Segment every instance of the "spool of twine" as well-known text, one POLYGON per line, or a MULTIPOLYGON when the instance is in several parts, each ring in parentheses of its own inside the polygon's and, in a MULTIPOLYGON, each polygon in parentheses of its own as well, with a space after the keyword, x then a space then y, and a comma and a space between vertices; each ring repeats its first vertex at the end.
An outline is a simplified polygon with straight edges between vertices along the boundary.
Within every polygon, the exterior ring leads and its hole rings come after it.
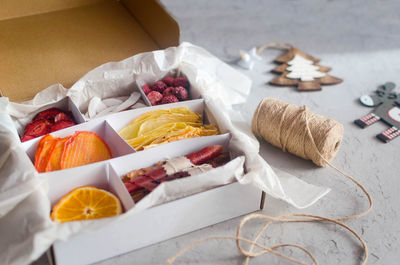
POLYGON ((314 113, 304 106, 301 107, 296 105, 287 103, 278 99, 270 98, 266 98, 261 101, 256 110, 252 122, 252 131, 273 145, 283 150, 305 159, 311 160, 317 165, 322 166, 326 166, 328 161, 334 158, 339 149, 343 135, 343 125, 334 120, 314 113))

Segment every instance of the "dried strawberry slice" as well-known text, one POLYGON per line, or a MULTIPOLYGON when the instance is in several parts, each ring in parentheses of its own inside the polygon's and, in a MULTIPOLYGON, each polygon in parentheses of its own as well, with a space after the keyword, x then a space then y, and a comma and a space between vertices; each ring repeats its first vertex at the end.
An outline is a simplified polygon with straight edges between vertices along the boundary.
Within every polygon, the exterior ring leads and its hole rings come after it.
POLYGON ((35 120, 37 121, 33 121, 27 124, 24 131, 24 137, 27 136, 38 137, 46 134, 50 132, 50 122, 46 120, 35 120))
POLYGON ((33 121, 39 120, 42 119, 54 121, 54 117, 58 114, 64 112, 60 109, 56 108, 51 108, 46 110, 45 110, 38 113, 33 119, 33 121))
POLYGON ((36 138, 34 136, 26 135, 25 135, 21 138, 21 142, 23 142, 36 138))
POLYGON ((68 113, 62 112, 58 113, 54 118, 54 122, 56 123, 60 121, 74 121, 73 117, 68 113))
POLYGON ((50 126, 50 132, 58 131, 59 130, 75 125, 75 123, 74 121, 66 120, 62 120, 60 121, 59 121, 55 123, 50 126))

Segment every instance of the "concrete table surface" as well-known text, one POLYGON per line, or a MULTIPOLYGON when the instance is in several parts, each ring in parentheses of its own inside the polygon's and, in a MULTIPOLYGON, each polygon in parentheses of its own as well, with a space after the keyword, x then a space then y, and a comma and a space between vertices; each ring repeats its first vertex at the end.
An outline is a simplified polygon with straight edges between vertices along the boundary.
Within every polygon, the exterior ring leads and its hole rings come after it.
MULTIPOLYGON (((292 87, 275 87, 267 84, 275 75, 269 72, 276 65, 271 62, 283 52, 272 49, 264 50, 262 62, 257 63, 252 71, 237 68, 253 80, 252 90, 245 105, 238 106, 249 125, 257 104, 264 97, 276 97, 291 103, 306 105, 313 111, 341 122, 345 128, 344 138, 339 152, 333 164, 358 179, 372 195, 374 202, 374 209, 369 215, 346 223, 359 232, 367 243, 370 253, 367 264, 400 264, 399 228, 400 200, 400 138, 385 145, 374 136, 388 128, 381 121, 363 130, 353 124, 354 120, 366 115, 371 109, 361 105, 357 100, 361 95, 371 93, 380 85, 389 80, 400 85, 400 2, 396 0, 379 1, 293 0, 246 1, 232 0, 163 0, 162 2, 178 21, 181 27, 181 39, 203 47, 226 62, 230 62, 237 58, 239 49, 247 49, 274 41, 290 43, 312 55, 321 58, 321 64, 333 68, 330 74, 345 79, 343 83, 333 86, 325 86, 321 92, 298 92, 292 87)), ((303 210, 296 209, 281 201, 267 196, 265 209, 261 213, 274 216, 294 212, 312 213, 329 217, 340 217, 359 213, 368 207, 364 194, 350 182, 329 168, 320 168, 311 163, 284 152, 262 141, 260 153, 273 166, 287 171, 308 182, 333 188, 330 193, 312 206, 303 210)), ((360 264, 362 250, 355 238, 336 225, 317 223, 301 224, 274 224, 259 241, 268 245, 280 243, 300 244, 314 254, 321 264, 360 264)), ((216 235, 234 235, 241 217, 197 231, 98 263, 102 265, 149 264, 165 264, 165 260, 193 241, 216 235)), ((196 247, 177 260, 174 264, 242 264, 244 259, 237 250, 234 241, 211 241, 196 247)), ((252 260, 249 264, 294 264, 269 254, 252 260)), ((311 264, 311 260, 297 250, 287 249, 282 252, 311 264)), ((261 223, 253 222, 244 234, 252 235, 261 223)), ((43 255, 34 265, 48 265, 47 258, 43 255)))

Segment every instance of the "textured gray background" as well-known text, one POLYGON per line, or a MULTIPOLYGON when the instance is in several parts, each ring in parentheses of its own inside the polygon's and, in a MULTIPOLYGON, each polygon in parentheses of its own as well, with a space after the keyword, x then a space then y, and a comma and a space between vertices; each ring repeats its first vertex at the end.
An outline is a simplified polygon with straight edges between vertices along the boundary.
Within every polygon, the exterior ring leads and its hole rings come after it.
MULTIPOLYGON (((352 121, 365 115, 371 110, 358 104, 358 97, 366 93, 370 93, 387 80, 400 84, 400 48, 400 0, 367 1, 363 0, 300 0, 243 1, 221 0, 163 0, 162 2, 178 21, 181 27, 181 39, 203 47, 227 62, 233 61, 237 57, 239 49, 246 49, 273 41, 292 43, 302 50, 322 59, 321 64, 333 67, 331 74, 344 79, 342 84, 324 87, 321 92, 298 93, 294 88, 270 86, 266 83, 275 76, 269 72, 275 65, 271 61, 283 52, 276 50, 266 50, 262 55, 264 60, 256 65, 253 71, 240 70, 253 80, 253 86, 246 105, 238 106, 249 124, 256 106, 262 98, 268 96, 277 97, 292 103, 305 104, 313 111, 340 121, 345 126, 345 134, 341 148, 333 163, 362 182, 374 198, 374 210, 364 218, 347 223, 362 235, 368 245, 370 252, 368 264, 398 264, 400 256, 399 238, 400 188, 400 138, 386 145, 376 139, 374 135, 388 128, 381 122, 361 131, 352 121)), ((278 200, 268 198, 263 214, 278 215, 293 212, 304 212, 333 217, 349 215, 360 212, 367 207, 366 199, 355 186, 329 168, 319 168, 310 162, 300 159, 262 142, 261 154, 271 165, 288 171, 309 182, 331 187, 333 191, 309 209, 300 211, 278 200)), ((340 228, 330 224, 296 224, 292 225, 274 225, 261 240, 268 245, 280 242, 301 244, 313 253, 321 264, 360 264, 361 250, 356 240, 340 228)), ((234 235, 240 217, 189 234, 99 263, 103 265, 148 264, 165 264, 165 260, 190 242, 214 235, 234 235)), ((175 264, 242 264, 243 260, 232 241, 212 241, 195 248, 177 260, 175 264)), ((254 259, 250 264, 293 264, 269 255, 254 259)), ((311 263, 300 251, 283 251, 311 263)), ((34 265, 46 265, 48 260, 43 256, 34 265)), ((254 223, 245 234, 252 234, 259 223, 254 223)))

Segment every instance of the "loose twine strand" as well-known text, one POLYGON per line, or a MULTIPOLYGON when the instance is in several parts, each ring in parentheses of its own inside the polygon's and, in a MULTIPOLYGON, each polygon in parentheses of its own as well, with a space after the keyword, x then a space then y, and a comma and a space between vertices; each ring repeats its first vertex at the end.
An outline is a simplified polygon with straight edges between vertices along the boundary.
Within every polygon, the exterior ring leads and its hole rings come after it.
POLYGON ((253 131, 258 135, 262 137, 269 142, 285 151, 295 154, 305 159, 310 159, 319 166, 329 166, 358 186, 366 196, 369 203, 369 207, 361 213, 350 216, 338 218, 329 218, 317 215, 296 213, 284 215, 276 217, 260 214, 250 214, 243 218, 237 228, 236 237, 228 236, 218 236, 210 237, 197 241, 193 242, 182 249, 166 262, 170 265, 181 255, 195 246, 210 240, 220 239, 235 240, 237 247, 241 254, 246 257, 244 265, 248 265, 250 258, 258 257, 267 253, 273 254, 298 264, 307 265, 306 263, 283 254, 275 249, 286 247, 293 247, 298 249, 305 253, 312 261, 315 265, 319 264, 315 257, 306 249, 301 246, 294 244, 281 244, 268 247, 257 242, 265 230, 274 222, 292 223, 297 222, 324 222, 333 223, 342 227, 351 233, 357 238, 361 245, 364 253, 361 265, 366 265, 368 254, 368 249, 366 243, 357 232, 342 222, 357 219, 367 214, 372 210, 373 204, 371 196, 362 184, 352 177, 331 164, 329 160, 333 158, 338 150, 343 133, 343 127, 340 123, 311 112, 306 106, 300 107, 276 99, 266 98, 261 102, 256 111, 252 123, 253 131), (254 219, 262 219, 267 220, 257 233, 253 241, 240 236, 242 230, 246 223, 254 219), (248 251, 241 246, 241 242, 251 244, 248 251), (260 248, 260 251, 254 253, 254 247, 260 248))
POLYGON ((258 48, 257 49, 257 54, 261 54, 264 50, 268 48, 272 48, 289 49, 293 48, 294 47, 290 44, 277 42, 270 42, 270 43, 263 45, 258 48))

